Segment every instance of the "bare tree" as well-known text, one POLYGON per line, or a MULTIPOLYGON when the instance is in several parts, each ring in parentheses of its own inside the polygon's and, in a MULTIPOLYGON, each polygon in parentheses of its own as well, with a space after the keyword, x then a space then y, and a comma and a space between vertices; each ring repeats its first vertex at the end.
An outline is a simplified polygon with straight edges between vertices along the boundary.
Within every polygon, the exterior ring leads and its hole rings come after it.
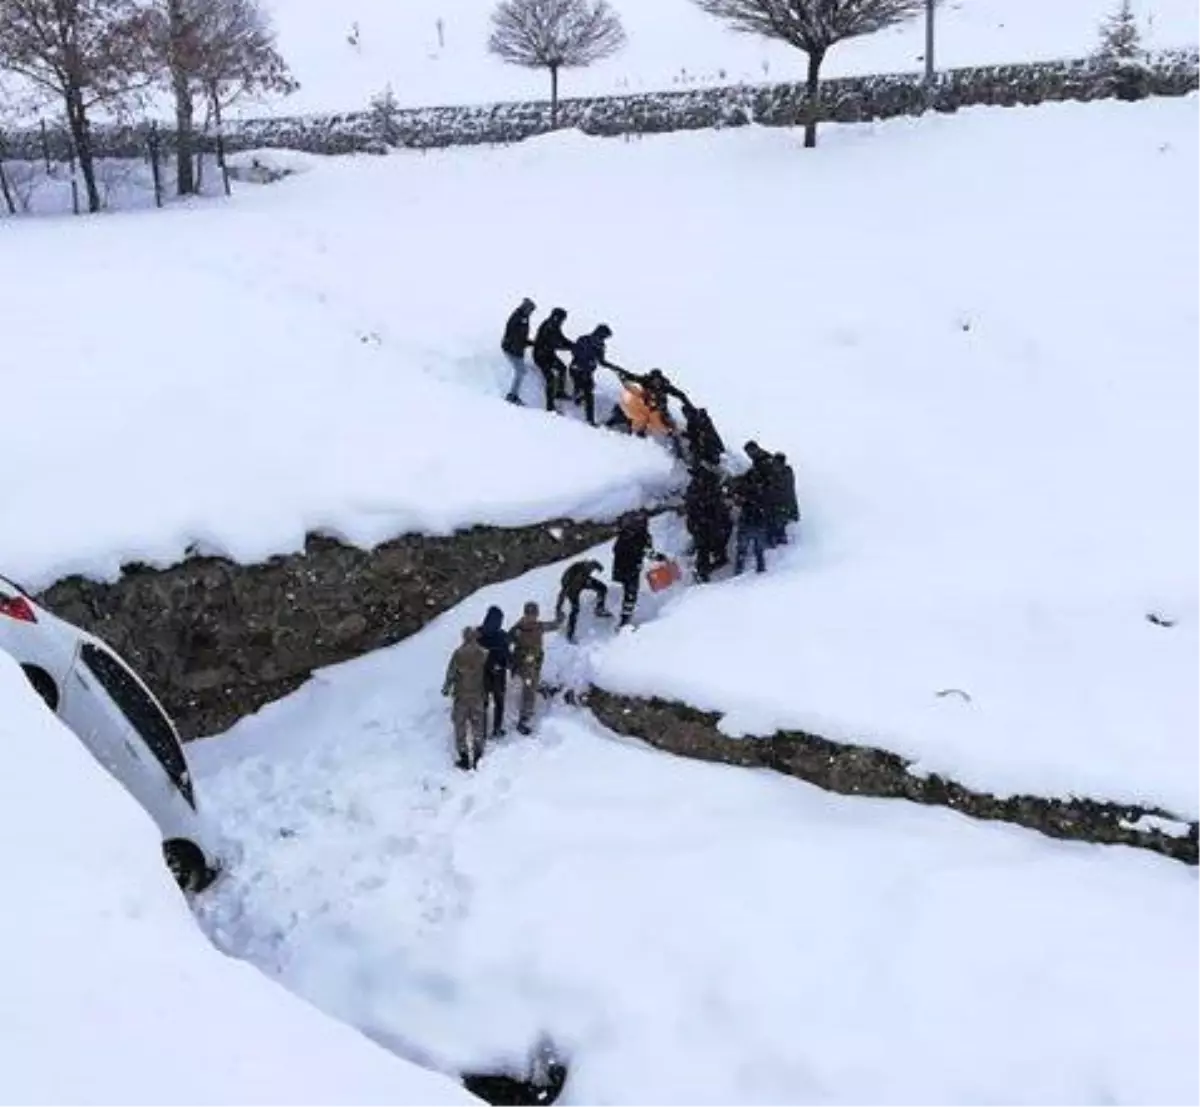
POLYGON ((844 40, 873 33, 914 16, 925 9, 925 0, 693 0, 702 10, 725 21, 734 30, 785 42, 807 54, 805 147, 816 145, 820 68, 830 47, 844 40))
POLYGON ((194 166, 196 102, 201 97, 219 120, 221 108, 243 95, 264 92, 288 94, 297 87, 275 47, 275 37, 268 18, 255 0, 162 0, 147 22, 158 74, 170 87, 175 106, 177 153, 177 192, 182 195, 194 192, 199 188, 194 166))
POLYGON ((501 0, 492 15, 492 28, 488 49, 508 64, 549 70, 551 85, 551 127, 557 127, 558 105, 558 75, 560 69, 586 67, 615 53, 625 44, 626 37, 618 15, 605 0, 501 0))
POLYGON ((145 43, 141 30, 143 11, 138 0, 0 0, 0 67, 26 79, 42 92, 61 99, 86 190, 90 212, 100 211, 101 204, 91 140, 89 111, 101 103, 113 109, 147 85, 145 43))

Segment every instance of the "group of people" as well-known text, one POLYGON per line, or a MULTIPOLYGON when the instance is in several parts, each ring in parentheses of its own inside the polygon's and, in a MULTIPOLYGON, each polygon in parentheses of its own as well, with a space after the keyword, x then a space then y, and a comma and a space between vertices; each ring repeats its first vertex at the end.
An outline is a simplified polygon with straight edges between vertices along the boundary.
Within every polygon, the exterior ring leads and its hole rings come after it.
MULTIPOLYGON (((449 659, 441 693, 452 699, 452 716, 458 768, 472 771, 477 765, 487 739, 504 736, 508 679, 512 675, 519 687, 517 732, 528 736, 535 713, 545 655, 545 635, 565 627, 567 640, 574 643, 584 593, 595 595, 594 614, 601 619, 613 617, 607 606, 609 588, 599 577, 604 565, 591 559, 573 562, 562 572, 553 621, 542 620, 538 602, 525 602, 521 617, 506 630, 502 608, 489 606, 481 625, 462 628, 462 640, 449 659)), ((665 556, 653 549, 647 514, 640 512, 623 517, 613 548, 611 578, 621 586, 622 597, 618 626, 628 626, 636 609, 642 573, 647 557, 665 561, 665 556)))
POLYGON ((717 465, 724 448, 706 409, 695 407, 686 395, 659 368, 638 375, 608 360, 607 344, 613 333, 606 322, 573 340, 562 333, 568 311, 556 306, 533 331, 534 301, 526 296, 508 317, 500 347, 513 372, 506 400, 523 405, 522 386, 528 371, 526 355, 531 349, 533 364, 541 374, 546 411, 559 413, 559 403, 570 402, 582 408, 585 421, 596 427, 596 375, 601 366, 613 372, 622 384, 622 395, 603 425, 644 437, 649 433, 668 439, 677 456, 683 458, 685 441, 693 460, 700 456, 717 465), (681 404, 685 425, 681 429, 669 410, 672 398, 681 404), (571 355, 568 363, 562 355, 571 355))

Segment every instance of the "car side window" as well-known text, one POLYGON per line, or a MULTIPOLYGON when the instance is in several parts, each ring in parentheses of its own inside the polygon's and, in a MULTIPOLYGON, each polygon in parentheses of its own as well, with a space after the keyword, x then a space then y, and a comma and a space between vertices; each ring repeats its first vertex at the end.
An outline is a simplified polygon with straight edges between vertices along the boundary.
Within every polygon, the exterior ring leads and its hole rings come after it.
POLYGON ((138 732, 177 788, 191 806, 195 806, 191 779, 187 764, 171 723, 123 664, 113 655, 88 642, 81 646, 81 659, 138 732))

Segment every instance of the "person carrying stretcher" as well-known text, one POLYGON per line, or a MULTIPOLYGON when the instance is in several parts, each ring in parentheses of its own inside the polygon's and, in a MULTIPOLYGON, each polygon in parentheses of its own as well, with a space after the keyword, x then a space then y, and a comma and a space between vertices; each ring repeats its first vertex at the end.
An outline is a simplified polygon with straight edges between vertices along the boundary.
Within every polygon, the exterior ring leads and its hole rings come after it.
POLYGON ((670 414, 669 405, 672 396, 690 407, 690 402, 684 392, 671 383, 662 370, 654 369, 641 376, 616 367, 611 367, 623 384, 623 393, 618 407, 635 436, 644 437, 648 431, 669 437, 677 456, 682 454, 675 423, 670 414))

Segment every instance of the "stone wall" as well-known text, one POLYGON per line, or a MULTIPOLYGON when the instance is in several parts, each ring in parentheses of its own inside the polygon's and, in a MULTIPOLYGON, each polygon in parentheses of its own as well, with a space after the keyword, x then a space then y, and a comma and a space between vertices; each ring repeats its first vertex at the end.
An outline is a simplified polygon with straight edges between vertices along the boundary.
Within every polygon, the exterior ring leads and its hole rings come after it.
POLYGON ((275 557, 263 564, 239 565, 219 557, 194 557, 166 570, 127 565, 118 581, 109 585, 74 576, 56 583, 37 598, 50 611, 100 636, 126 657, 163 701, 187 739, 216 732, 300 686, 314 669, 349 659, 401 640, 480 588, 579 553, 615 534, 615 524, 560 521, 517 529, 475 528, 446 537, 404 536, 367 551, 325 537, 309 536, 303 553, 275 557))
MULTIPOLYGON (((330 155, 357 152, 384 153, 390 147, 426 149, 462 145, 515 142, 550 130, 549 105, 545 100, 450 107, 410 108, 388 113, 374 111, 230 121, 226 126, 226 149, 285 148, 330 155)), ((959 68, 939 72, 931 104, 935 110, 948 113, 970 105, 1015 105, 1067 100, 1086 101, 1116 96, 1185 95, 1200 86, 1200 55, 1196 49, 1164 51, 1152 56, 1143 76, 1130 87, 1090 59, 1084 59, 959 68)), ((809 111, 802 83, 714 86, 693 90, 564 100, 560 107, 561 126, 597 135, 642 134, 749 124, 789 126, 802 122, 809 111)), ((816 110, 819 119, 852 122, 919 113, 925 108, 925 91, 918 73, 835 78, 822 81, 816 110)), ((140 157, 146 154, 145 126, 96 126, 93 131, 99 156, 140 157)), ((42 155, 42 140, 38 130, 7 131, 3 157, 36 159, 42 155)), ((50 130, 51 158, 65 161, 67 146, 62 129, 50 130)), ((169 129, 159 129, 163 150, 169 152, 174 143, 169 129)))
POLYGON ((718 729, 720 717, 675 702, 620 696, 593 686, 582 699, 605 728, 677 755, 725 764, 775 770, 837 793, 902 799, 923 804, 948 807, 970 817, 1019 824, 1053 837, 1107 844, 1122 844, 1155 851, 1195 866, 1198 859, 1198 825, 1163 811, 1072 797, 1062 799, 1024 795, 1001 798, 967 788, 937 775, 919 776, 910 773, 910 763, 895 754, 867 746, 840 743, 799 731, 783 731, 764 738, 730 738, 718 729), (1187 833, 1178 837, 1138 822, 1148 815, 1186 825, 1187 833))

